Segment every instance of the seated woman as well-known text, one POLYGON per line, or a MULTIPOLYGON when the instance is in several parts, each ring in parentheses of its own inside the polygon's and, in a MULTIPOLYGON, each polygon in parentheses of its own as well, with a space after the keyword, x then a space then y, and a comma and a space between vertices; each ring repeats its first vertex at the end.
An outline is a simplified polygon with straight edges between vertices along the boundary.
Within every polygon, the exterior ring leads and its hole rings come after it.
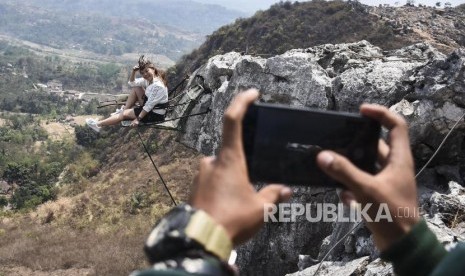
MULTIPOLYGON (((101 121, 90 118, 86 119, 86 124, 95 131, 97 132, 101 131, 101 127, 117 124, 124 120, 132 120, 131 126, 136 126, 141 122, 145 123, 160 122, 164 120, 166 111, 166 107, 168 100, 168 91, 164 72, 156 68, 151 62, 140 59, 139 62, 139 70, 148 85, 145 90, 143 106, 136 107, 129 109, 125 109, 121 112, 101 121)), ((135 103, 135 98, 132 98, 133 104, 135 103)))
MULTIPOLYGON (((129 94, 125 104, 119 108, 113 113, 110 115, 115 115, 122 112, 126 109, 130 109, 137 105, 142 107, 144 103, 145 94, 145 90, 149 84, 147 80, 143 78, 135 78, 137 72, 140 71, 140 66, 148 62, 144 58, 144 54, 139 58, 138 65, 134 66, 129 79, 128 84, 131 88, 130 94, 129 94)), ((166 78, 164 72, 160 70, 157 70, 160 76, 159 77, 164 83, 167 87, 166 78)))

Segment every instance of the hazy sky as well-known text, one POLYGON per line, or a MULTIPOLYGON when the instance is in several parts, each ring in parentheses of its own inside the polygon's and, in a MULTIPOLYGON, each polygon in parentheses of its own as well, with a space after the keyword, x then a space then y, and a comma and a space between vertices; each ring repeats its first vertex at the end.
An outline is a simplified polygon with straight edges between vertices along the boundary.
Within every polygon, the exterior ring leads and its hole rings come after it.
MULTIPOLYGON (((233 9, 244 11, 250 13, 252 13, 260 9, 266 9, 274 3, 279 2, 279 0, 193 0, 197 2, 217 4, 233 9)), ((443 4, 449 2, 454 6, 465 3, 465 0, 443 0, 445 1, 437 0, 416 0, 415 3, 418 4, 423 4, 431 6, 434 6, 436 2, 440 2, 443 4)), ((389 4, 393 6, 398 2, 402 5, 406 4, 406 0, 360 0, 361 3, 369 5, 389 4)), ((298 2, 303 2, 306 0, 302 0, 298 2)))

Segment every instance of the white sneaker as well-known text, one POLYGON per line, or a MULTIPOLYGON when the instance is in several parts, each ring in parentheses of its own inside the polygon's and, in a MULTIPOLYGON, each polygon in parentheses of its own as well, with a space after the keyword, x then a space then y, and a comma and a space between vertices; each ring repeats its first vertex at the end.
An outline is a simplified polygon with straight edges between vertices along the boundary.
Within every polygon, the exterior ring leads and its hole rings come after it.
POLYGON ((98 126, 98 120, 90 118, 87 118, 86 121, 87 126, 88 126, 93 130, 97 132, 97 133, 100 132, 101 128, 101 127, 98 126))
POLYGON ((132 121, 130 120, 123 120, 122 122, 121 120, 121 124, 123 127, 127 127, 131 126, 132 121))
POLYGON ((124 110, 124 106, 120 106, 122 107, 118 109, 117 107, 116 111, 110 114, 112 116, 117 115, 123 112, 124 110))

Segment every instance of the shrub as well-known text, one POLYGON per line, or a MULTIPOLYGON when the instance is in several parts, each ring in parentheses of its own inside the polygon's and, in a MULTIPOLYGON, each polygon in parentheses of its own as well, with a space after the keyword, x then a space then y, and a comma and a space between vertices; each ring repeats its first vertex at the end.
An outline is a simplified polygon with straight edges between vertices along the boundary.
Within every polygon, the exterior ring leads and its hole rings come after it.
POLYGON ((3 207, 8 205, 8 201, 6 197, 4 196, 0 196, 0 207, 3 207))

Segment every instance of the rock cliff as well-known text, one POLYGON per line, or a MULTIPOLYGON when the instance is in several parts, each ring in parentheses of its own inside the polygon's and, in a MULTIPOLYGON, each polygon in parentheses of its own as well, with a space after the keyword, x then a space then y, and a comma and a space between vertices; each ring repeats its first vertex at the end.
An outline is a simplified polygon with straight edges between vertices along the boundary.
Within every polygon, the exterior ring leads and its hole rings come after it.
MULTIPOLYGON (((205 116, 191 117, 185 123, 185 131, 180 137, 181 142, 207 155, 215 154, 221 140, 222 116, 232 97, 245 88, 257 87, 262 93, 259 101, 355 112, 361 103, 366 102, 382 104, 403 115, 409 123, 412 147, 418 170, 427 162, 452 127, 465 112, 465 51, 459 48, 446 56, 428 44, 420 43, 392 51, 385 51, 365 41, 355 43, 334 45, 328 44, 305 49, 292 50, 280 55, 268 58, 257 57, 233 52, 212 58, 194 73, 202 79, 204 88, 212 92, 202 97, 190 110, 194 112, 210 106, 212 112, 205 116)), ((322 257, 335 242, 352 228, 352 223, 312 223, 302 220, 294 223, 268 223, 254 239, 239 249, 238 263, 243 275, 282 275, 302 270, 294 275, 312 275, 322 257)), ((420 189, 419 200, 425 218, 444 244, 450 244, 465 239, 464 229, 465 191, 463 187, 465 171, 464 122, 460 121, 434 159, 417 179, 420 189)), ((355 272, 359 275, 392 275, 392 268, 380 260, 366 228, 362 226, 353 231, 346 240, 329 253, 320 271, 320 275, 351 275, 355 272)), ((335 190, 321 188, 295 187, 293 202, 306 203, 339 202, 335 190)))

